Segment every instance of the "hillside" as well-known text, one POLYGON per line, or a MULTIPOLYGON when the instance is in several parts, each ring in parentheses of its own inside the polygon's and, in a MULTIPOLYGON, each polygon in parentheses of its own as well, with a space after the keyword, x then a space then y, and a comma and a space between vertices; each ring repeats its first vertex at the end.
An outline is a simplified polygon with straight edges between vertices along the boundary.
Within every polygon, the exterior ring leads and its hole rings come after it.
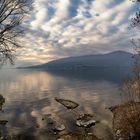
POLYGON ((80 69, 90 68, 99 67, 131 67, 133 63, 132 54, 125 52, 121 51, 117 51, 115 52, 114 52, 106 54, 88 55, 84 56, 72 57, 65 58, 52 61, 51 62, 40 65, 28 67, 29 68, 47 69, 80 69))

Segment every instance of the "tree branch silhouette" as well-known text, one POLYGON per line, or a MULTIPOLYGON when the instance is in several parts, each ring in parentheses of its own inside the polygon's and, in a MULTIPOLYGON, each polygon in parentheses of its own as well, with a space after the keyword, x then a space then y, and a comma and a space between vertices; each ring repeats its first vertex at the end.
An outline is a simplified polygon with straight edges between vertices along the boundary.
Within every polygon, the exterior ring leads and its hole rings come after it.
POLYGON ((24 18, 26 17, 30 10, 31 2, 31 0, 0 0, 0 63, 2 63, 6 61, 7 60, 9 60, 11 64, 14 64, 14 54, 17 48, 21 47, 22 46, 18 43, 17 38, 21 35, 22 35, 24 30, 23 29, 21 26, 22 23, 24 18))

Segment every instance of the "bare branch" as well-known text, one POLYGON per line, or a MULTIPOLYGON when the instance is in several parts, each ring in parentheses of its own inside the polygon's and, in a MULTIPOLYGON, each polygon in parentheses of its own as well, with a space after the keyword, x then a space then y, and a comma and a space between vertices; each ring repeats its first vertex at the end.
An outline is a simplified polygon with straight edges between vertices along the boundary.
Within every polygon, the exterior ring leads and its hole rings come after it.
POLYGON ((31 0, 0 0, 0 62, 2 62, 6 60, 11 60, 9 61, 13 64, 14 53, 16 49, 22 45, 18 44, 17 39, 16 41, 17 37, 18 37, 23 34, 23 27, 22 29, 21 24, 23 21, 25 16, 29 13, 31 5, 31 0))

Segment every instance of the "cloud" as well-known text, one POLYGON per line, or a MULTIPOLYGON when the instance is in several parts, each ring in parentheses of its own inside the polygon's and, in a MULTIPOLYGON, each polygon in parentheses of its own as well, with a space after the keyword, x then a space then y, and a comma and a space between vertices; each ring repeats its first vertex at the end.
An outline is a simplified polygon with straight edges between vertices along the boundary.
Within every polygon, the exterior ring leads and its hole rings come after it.
POLYGON ((64 57, 82 55, 108 52, 120 49, 123 50, 130 51, 131 47, 129 40, 132 36, 132 31, 129 31, 128 28, 130 24, 130 18, 137 9, 135 4, 127 0, 117 0, 119 1, 110 0, 106 1, 102 0, 76 0, 78 1, 72 0, 34 0, 34 9, 31 16, 30 20, 24 25, 28 28, 28 32, 25 37, 22 41, 25 45, 24 49, 21 49, 19 53, 19 50, 17 55, 24 60, 28 58, 37 62, 42 63, 55 59, 64 57))
POLYGON ((34 18, 34 19, 31 23, 32 28, 34 29, 38 29, 39 28, 41 24, 45 22, 48 16, 46 5, 48 3, 44 0, 35 0, 33 4, 34 8, 34 14, 33 12, 34 16, 33 14, 34 18))

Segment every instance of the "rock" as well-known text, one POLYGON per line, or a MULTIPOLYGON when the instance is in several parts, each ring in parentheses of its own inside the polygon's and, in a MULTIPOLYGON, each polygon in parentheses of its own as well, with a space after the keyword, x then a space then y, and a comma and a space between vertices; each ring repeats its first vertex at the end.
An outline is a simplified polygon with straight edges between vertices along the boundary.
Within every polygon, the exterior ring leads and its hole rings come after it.
POLYGON ((54 124, 54 120, 49 116, 51 115, 47 115, 47 116, 42 117, 42 121, 46 122, 46 123, 51 125, 54 124))
POLYGON ((92 136, 94 134, 92 133, 88 133, 89 136, 92 136))
POLYGON ((119 137, 120 137, 121 133, 121 131, 119 130, 116 131, 116 136, 119 137))
POLYGON ((9 122, 7 120, 0 120, 0 125, 5 125, 9 122))
POLYGON ((99 122, 97 121, 95 121, 92 116, 93 115, 87 114, 82 114, 84 115, 79 115, 81 116, 77 119, 76 124, 77 126, 82 127, 89 128, 93 126, 97 123, 99 122))
POLYGON ((55 126, 54 131, 53 129, 54 133, 54 134, 58 134, 57 133, 62 131, 65 130, 65 126, 62 124, 55 126))
POLYGON ((116 106, 112 106, 105 109, 108 109, 112 112, 118 107, 117 104, 116 106))
POLYGON ((54 128, 58 131, 63 131, 65 128, 66 127, 62 124, 57 126, 54 128))
POLYGON ((54 120, 50 119, 52 118, 47 118, 46 120, 47 124, 51 124, 49 125, 54 124, 54 120))
POLYGON ((96 123, 96 121, 94 120, 85 121, 81 120, 77 120, 76 122, 77 126, 81 127, 85 127, 88 128, 95 125, 96 123))
POLYGON ((74 109, 78 107, 79 105, 79 104, 73 101, 64 99, 56 98, 54 99, 68 109, 74 109))
POLYGON ((1 94, 0 97, 0 105, 4 105, 2 104, 5 103, 5 99, 1 94))
POLYGON ((0 96, 0 110, 2 110, 2 107, 5 102, 5 98, 1 95, 0 96))

